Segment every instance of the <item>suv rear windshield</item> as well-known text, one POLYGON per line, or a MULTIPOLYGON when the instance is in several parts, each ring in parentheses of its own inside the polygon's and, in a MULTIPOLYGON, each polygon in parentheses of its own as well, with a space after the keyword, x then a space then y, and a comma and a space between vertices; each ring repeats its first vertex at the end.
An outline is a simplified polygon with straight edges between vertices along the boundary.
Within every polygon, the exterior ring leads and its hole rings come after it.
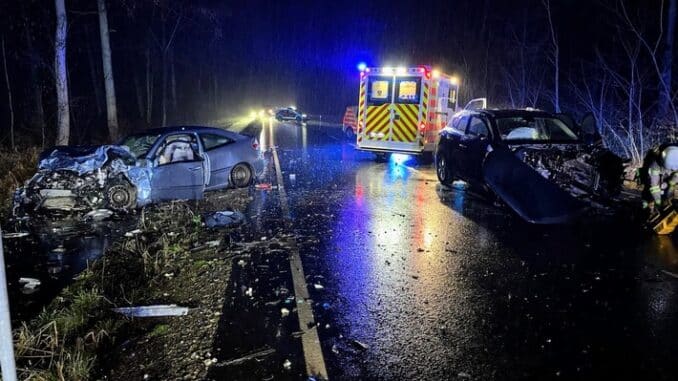
POLYGON ((501 139, 505 141, 552 142, 575 142, 580 139, 574 132, 561 121, 554 117, 547 117, 541 116, 537 117, 527 116, 517 116, 513 117, 504 117, 496 119, 497 128, 501 139))

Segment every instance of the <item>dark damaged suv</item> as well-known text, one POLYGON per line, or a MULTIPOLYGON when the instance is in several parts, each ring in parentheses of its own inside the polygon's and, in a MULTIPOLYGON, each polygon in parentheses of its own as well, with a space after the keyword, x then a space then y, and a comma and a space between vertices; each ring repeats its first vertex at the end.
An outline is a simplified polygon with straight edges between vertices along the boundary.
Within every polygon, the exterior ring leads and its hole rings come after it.
POLYGON ((604 148, 594 128, 588 128, 583 124, 575 124, 568 118, 536 110, 484 110, 460 111, 441 132, 436 151, 436 170, 439 181, 444 185, 450 185, 457 177, 496 196, 528 222, 544 224, 566 222, 581 214, 591 205, 602 205, 620 192, 623 179, 623 160, 604 148))

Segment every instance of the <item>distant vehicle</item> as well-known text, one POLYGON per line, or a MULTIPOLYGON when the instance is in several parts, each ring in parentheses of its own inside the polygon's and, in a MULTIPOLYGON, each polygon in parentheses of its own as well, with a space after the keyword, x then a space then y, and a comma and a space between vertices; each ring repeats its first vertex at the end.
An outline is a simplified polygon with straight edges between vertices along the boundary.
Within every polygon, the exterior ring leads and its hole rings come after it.
POLYGON ((70 211, 106 208, 114 210, 128 210, 156 201, 180 199, 201 199, 206 191, 234 187, 248 187, 263 170, 264 166, 258 142, 255 138, 216 128, 194 126, 151 129, 125 137, 118 144, 88 147, 70 146, 55 147, 44 152, 40 158, 38 172, 21 188, 16 191, 14 200, 15 212, 28 212, 40 209, 70 211))
POLYGON ((600 202, 609 201, 620 192, 623 179, 623 160, 599 145, 593 143, 597 140, 585 135, 585 123, 568 125, 560 116, 537 110, 495 110, 480 109, 462 111, 454 116, 449 124, 440 133, 435 156, 436 173, 440 182, 448 186, 456 179, 462 179, 497 196, 524 219, 530 222, 543 224, 567 222, 584 212, 587 207, 600 202))
POLYGON ((297 111, 295 107, 288 107, 284 108, 280 108, 274 111, 274 118, 280 122, 291 121, 298 123, 304 123, 308 121, 307 115, 298 111, 297 111))
POLYGON ((347 106, 344 115, 342 119, 342 130, 348 139, 355 139, 357 131, 357 118, 358 106, 347 106))
POLYGON ((400 152, 414 154, 433 153, 438 133, 457 110, 459 85, 456 78, 431 69, 428 65, 416 67, 368 67, 361 71, 357 122, 358 121, 357 145, 359 149, 376 152, 380 157, 392 152, 400 152))

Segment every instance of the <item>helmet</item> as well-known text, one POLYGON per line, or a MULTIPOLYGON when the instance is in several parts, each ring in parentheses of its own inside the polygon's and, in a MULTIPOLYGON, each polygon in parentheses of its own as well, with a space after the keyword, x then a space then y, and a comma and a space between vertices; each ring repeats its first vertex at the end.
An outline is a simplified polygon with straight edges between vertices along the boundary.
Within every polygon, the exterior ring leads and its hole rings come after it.
POLYGON ((678 146, 669 146, 664 149, 661 154, 664 168, 673 171, 678 171, 678 146))

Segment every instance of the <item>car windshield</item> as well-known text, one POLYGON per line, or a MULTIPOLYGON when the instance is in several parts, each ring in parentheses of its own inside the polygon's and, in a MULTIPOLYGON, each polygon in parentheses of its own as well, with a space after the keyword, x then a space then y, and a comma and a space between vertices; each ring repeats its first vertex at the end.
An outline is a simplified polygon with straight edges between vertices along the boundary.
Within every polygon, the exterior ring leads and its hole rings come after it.
POLYGON ((131 135, 123 139, 120 145, 127 146, 134 156, 138 158, 145 156, 156 141, 160 135, 158 134, 134 134, 136 135, 131 135))
POLYGON ((552 142, 575 142, 579 140, 578 135, 557 118, 552 117, 514 116, 512 117, 504 117, 495 119, 501 139, 505 141, 552 142))

